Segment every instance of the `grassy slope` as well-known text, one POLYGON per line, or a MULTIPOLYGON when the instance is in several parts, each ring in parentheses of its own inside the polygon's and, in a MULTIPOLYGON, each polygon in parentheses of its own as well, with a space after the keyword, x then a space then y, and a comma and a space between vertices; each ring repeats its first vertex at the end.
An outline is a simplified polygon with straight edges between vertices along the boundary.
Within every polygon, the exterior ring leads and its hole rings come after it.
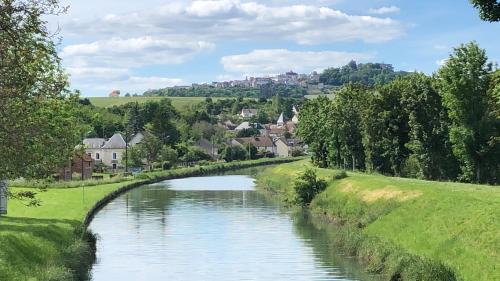
MULTIPOLYGON (((349 177, 342 180, 330 181, 333 170, 318 169, 318 174, 331 182, 326 191, 317 196, 311 205, 313 211, 360 226, 364 234, 392 242, 409 253, 439 261, 448 266, 455 271, 461 280, 500 280, 500 189, 496 187, 455 183, 446 183, 387 177, 357 173, 349 173, 349 177)), ((260 183, 280 196, 283 201, 293 197, 292 183, 294 176, 311 164, 305 160, 268 169, 265 173, 260 175, 260 183)))
MULTIPOLYGON (((43 280, 48 278, 47 274, 53 271, 63 270, 62 264, 64 258, 63 254, 66 250, 77 237, 74 233, 75 227, 79 226, 88 210, 100 199, 109 193, 124 185, 126 183, 118 183, 89 187, 85 187, 85 205, 83 201, 83 188, 61 189, 50 189, 45 192, 39 192, 38 197, 42 202, 41 207, 26 207, 18 201, 12 200, 9 205, 9 216, 0 217, 0 245, 10 245, 0 247, 0 280, 43 280)), ((28 190, 28 189, 14 188, 13 191, 28 190)))
MULTIPOLYGON (((116 98, 106 97, 91 97, 90 100, 92 104, 98 107, 110 107, 116 105, 122 105, 127 103, 134 102, 144 103, 150 101, 156 101, 166 98, 164 97, 120 97, 116 98)), ((206 99, 203 97, 169 97, 172 101, 173 106, 179 110, 184 109, 191 105, 199 103, 206 99)), ((211 99, 215 100, 220 99, 216 97, 211 99)))

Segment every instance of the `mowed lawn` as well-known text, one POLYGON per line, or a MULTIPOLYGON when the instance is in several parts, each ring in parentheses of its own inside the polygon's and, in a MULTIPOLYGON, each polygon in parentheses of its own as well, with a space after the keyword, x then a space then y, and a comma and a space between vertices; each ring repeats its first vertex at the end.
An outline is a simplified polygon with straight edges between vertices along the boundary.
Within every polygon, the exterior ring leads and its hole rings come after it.
MULTIPOLYGON (((373 236, 392 242, 410 253, 440 261, 454 270, 461 280, 500 280, 500 188, 492 186, 417 180, 356 173, 348 173, 348 177, 341 180, 332 180, 333 169, 317 169, 318 175, 330 181, 327 190, 317 196, 311 204, 312 211, 364 225, 363 231, 366 235, 373 236)), ((276 187, 274 191, 284 199, 293 196, 293 178, 308 167, 312 167, 308 160, 286 164, 269 169, 258 177, 263 185, 276 187)))
MULTIPOLYGON (((116 97, 91 97, 89 99, 94 106, 101 107, 110 107, 114 106, 123 105, 132 102, 144 103, 150 101, 158 101, 167 98, 167 97, 116 97)), ((168 97, 172 101, 172 103, 176 109, 181 110, 185 109, 192 105, 200 103, 206 99, 205 97, 168 97)), ((223 99, 225 98, 216 97, 212 100, 223 99)))
POLYGON ((12 191, 37 191, 37 196, 41 201, 41 207, 27 207, 17 200, 10 200, 8 208, 8 216, 0 216, 0 280, 46 280, 48 274, 62 269, 63 259, 63 254, 66 250, 78 237, 74 231, 82 222, 86 214, 95 203, 111 192, 130 182, 102 185, 82 188, 50 189, 44 192, 37 190, 18 188, 13 188, 12 191))

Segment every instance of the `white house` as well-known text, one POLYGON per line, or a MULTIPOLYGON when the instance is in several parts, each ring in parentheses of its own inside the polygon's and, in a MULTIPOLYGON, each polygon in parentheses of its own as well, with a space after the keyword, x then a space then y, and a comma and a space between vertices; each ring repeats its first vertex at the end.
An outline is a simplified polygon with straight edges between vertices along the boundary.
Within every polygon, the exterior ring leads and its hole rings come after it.
MULTIPOLYGON (((92 157, 97 163, 102 163, 107 166, 115 170, 122 166, 122 160, 125 155, 126 142, 122 135, 116 132, 111 138, 107 140, 102 138, 92 138, 84 139, 83 142, 85 149, 86 153, 92 157)), ((141 142, 144 137, 140 132, 132 137, 128 144, 129 147, 135 146, 137 144, 141 142)))
POLYGON ((241 117, 244 118, 251 118, 255 116, 256 116, 257 112, 257 110, 255 109, 242 109, 241 113, 240 114, 241 117))
POLYGON ((255 137, 252 137, 236 138, 231 141, 231 145, 239 145, 247 149, 247 145, 250 143, 254 146, 259 150, 266 151, 271 153, 276 154, 276 148, 271 138, 264 136, 259 136, 255 137))

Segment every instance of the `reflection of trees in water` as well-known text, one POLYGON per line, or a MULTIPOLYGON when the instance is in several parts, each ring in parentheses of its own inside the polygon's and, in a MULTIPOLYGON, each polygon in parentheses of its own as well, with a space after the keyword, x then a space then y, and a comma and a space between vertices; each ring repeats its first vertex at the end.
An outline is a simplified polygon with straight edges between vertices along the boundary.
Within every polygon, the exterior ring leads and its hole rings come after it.
POLYGON ((327 268, 335 268, 335 275, 346 276, 350 276, 359 280, 379 280, 376 276, 369 275, 368 273, 364 272, 360 264, 353 258, 345 256, 342 251, 335 243, 335 234, 336 236, 335 226, 319 221, 306 211, 300 210, 295 210, 291 215, 293 220, 294 230, 297 235, 302 239, 305 244, 313 249, 316 260, 321 263, 321 265, 327 268))

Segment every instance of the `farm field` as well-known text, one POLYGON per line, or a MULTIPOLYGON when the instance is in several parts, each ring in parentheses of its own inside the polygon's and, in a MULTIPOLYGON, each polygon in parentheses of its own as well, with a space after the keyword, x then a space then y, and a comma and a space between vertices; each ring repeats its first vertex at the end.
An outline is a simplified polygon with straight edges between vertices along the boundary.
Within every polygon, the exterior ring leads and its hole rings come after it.
MULTIPOLYGON (((90 97, 89 99, 94 106, 101 107, 109 107, 123 105, 132 102, 144 103, 150 101, 156 101, 167 98, 167 97, 120 97, 116 98, 112 97, 90 97)), ((205 100, 205 97, 168 97, 172 102, 172 103, 176 109, 181 110, 186 108, 192 105, 197 104, 205 100)), ((213 100, 224 99, 219 97, 214 97, 213 100)))

